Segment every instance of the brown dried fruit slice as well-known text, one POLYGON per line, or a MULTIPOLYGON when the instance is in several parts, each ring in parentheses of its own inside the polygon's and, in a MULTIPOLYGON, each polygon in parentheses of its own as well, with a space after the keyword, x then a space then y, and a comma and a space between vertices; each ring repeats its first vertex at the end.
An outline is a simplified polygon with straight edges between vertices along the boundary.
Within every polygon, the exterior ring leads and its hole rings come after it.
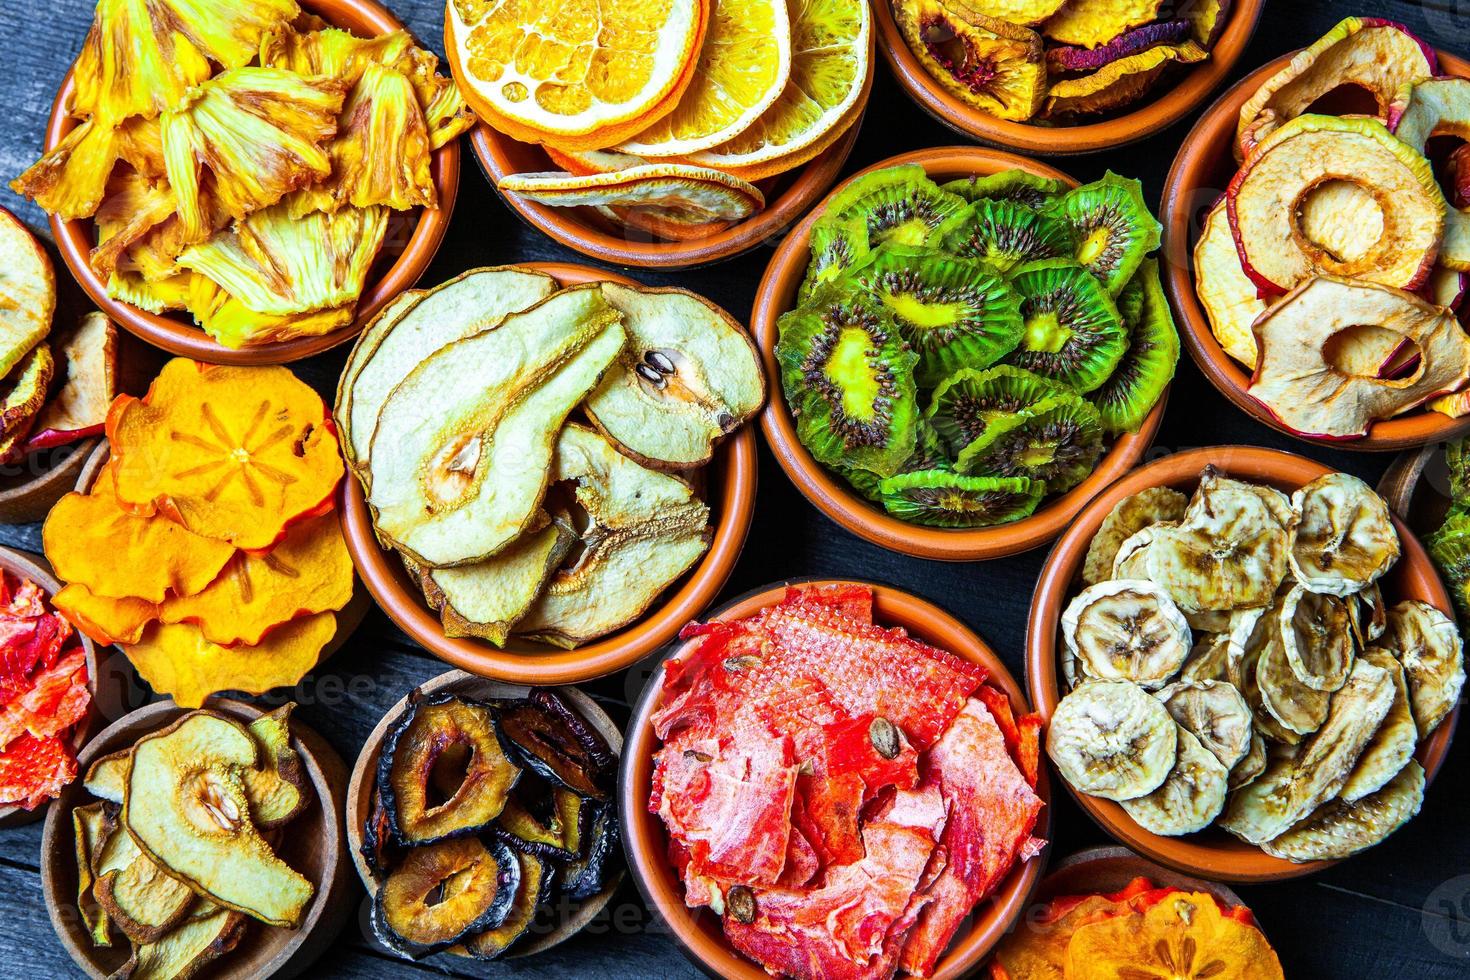
POLYGON ((1355 651, 1349 613, 1344 602, 1337 597, 1309 592, 1298 584, 1280 601, 1279 626, 1282 639, 1281 647, 1289 668, 1299 682, 1312 690, 1331 693, 1342 686, 1353 664, 1355 651))
POLYGON ((1189 499, 1183 494, 1168 487, 1154 487, 1126 497, 1117 504, 1104 519, 1089 545, 1082 574, 1083 584, 1091 586, 1112 578, 1113 567, 1123 542, 1145 528, 1163 522, 1178 522, 1184 515, 1189 499))
POLYGON ((54 359, 47 343, 39 343, 0 382, 0 462, 11 462, 19 458, 26 438, 30 433, 45 403, 54 370, 54 359))
POLYGON ((1078 980, 1133 980, 1203 980, 1207 978, 1248 977, 1254 980, 1284 980, 1284 973, 1275 952, 1258 927, 1223 912, 1217 898, 1202 892, 1174 892, 1151 906, 1141 915, 1118 915, 1080 926, 1068 946, 1066 976, 1078 980))
MULTIPOLYGON (((1156 694, 1177 724, 1197 738, 1227 769, 1235 767, 1245 758, 1251 747, 1253 732, 1251 711, 1239 691, 1231 684, 1223 680, 1182 680, 1169 685, 1156 694)), ((1223 652, 1224 646, 1217 642, 1214 647, 1223 652)))
POLYGON ((112 452, 117 499, 126 507, 146 513, 154 508, 198 534, 229 542, 241 549, 256 550, 272 547, 290 525, 328 507, 343 472, 336 437, 320 397, 284 367, 236 367, 203 365, 183 357, 169 361, 142 400, 124 395, 113 404, 106 426, 112 452))
POLYGON ((1392 706, 1380 727, 1364 750, 1340 794, 1341 800, 1351 803, 1378 792, 1410 763, 1417 747, 1418 731, 1413 715, 1404 670, 1392 653, 1376 647, 1364 650, 1359 655, 1372 664, 1388 671, 1393 680, 1395 692, 1392 706))
POLYGON ((195 900, 194 892, 185 884, 169 875, 145 854, 139 852, 130 864, 119 870, 110 870, 98 876, 93 891, 99 905, 130 941, 139 944, 156 942, 184 920, 195 900))
POLYGON ((1003 119, 1025 121, 1037 114, 1046 92, 1046 69, 1042 37, 1025 27, 975 11, 962 0, 900 0, 894 4, 894 16, 907 45, 926 70, 949 93, 969 105, 1003 119))
POLYGON ((1373 422, 1407 411, 1436 395, 1460 388, 1470 376, 1470 341, 1453 314, 1404 291, 1372 283, 1319 275, 1304 282, 1257 321, 1254 329, 1261 355, 1247 392, 1268 409, 1284 426, 1302 435, 1353 439, 1365 435, 1373 422), (1397 333, 1416 346, 1421 360, 1410 377, 1396 380, 1347 374, 1330 360, 1333 337, 1363 325, 1378 327, 1397 333))
POLYGON ((117 976, 133 978, 184 978, 192 976, 210 963, 233 951, 245 934, 248 921, 245 916, 227 909, 205 906, 207 914, 189 917, 180 925, 156 942, 135 946, 129 959, 118 972, 117 976))
POLYGON ((502 647, 515 625, 528 611, 570 551, 578 536, 566 520, 558 519, 537 531, 531 532, 489 559, 465 566, 422 570, 420 582, 430 606, 439 610, 446 636, 477 636, 502 647))
POLYGON ((1190 65, 1205 61, 1210 53, 1190 39, 1179 45, 1158 45, 1139 53, 1111 61, 1096 71, 1082 77, 1061 79, 1052 83, 1046 93, 1044 114, 1046 118, 1107 112, 1132 104, 1144 95, 1172 64, 1190 65))
POLYGON ((1342 800, 1332 801, 1316 811, 1306 820, 1274 839, 1262 843, 1262 849, 1271 855, 1296 862, 1343 859, 1358 853, 1381 842, 1419 812, 1422 802, 1426 779, 1424 769, 1411 759, 1401 772, 1378 792, 1353 802, 1342 800))
POLYGON ((1308 686, 1299 679, 1284 652, 1283 643, 1276 642, 1267 644, 1261 652, 1255 666, 1254 684, 1263 706, 1278 723, 1290 731, 1300 735, 1307 735, 1319 729, 1328 717, 1331 694, 1308 686))
POLYGON ((0 208, 0 376, 6 375, 45 338, 51 326, 56 303, 56 287, 54 271, 49 258, 39 242, 19 220, 7 210, 0 208))
POLYGON ((1437 609, 1417 600, 1403 600, 1388 611, 1387 629, 1380 643, 1398 658, 1403 666, 1415 718, 1421 740, 1429 736, 1457 705, 1465 680, 1462 640, 1453 620, 1437 609))
POLYGON ((392 870, 378 889, 373 902, 373 926, 378 938, 391 948, 407 956, 421 956, 451 946, 467 936, 500 927, 509 914, 520 879, 520 866, 513 852, 499 839, 484 843, 474 838, 440 842, 411 850, 401 864, 392 870))
POLYGON ((1293 496, 1294 519, 1291 559, 1293 573, 1308 591, 1343 597, 1351 596, 1371 586, 1396 563, 1400 554, 1400 542, 1386 502, 1361 479, 1341 472, 1320 477, 1299 489, 1293 496))
POLYGON ((765 204, 764 194, 754 185, 715 169, 675 163, 654 163, 606 173, 578 175, 555 172, 513 174, 499 179, 497 189, 544 205, 560 207, 596 206, 658 207, 683 216, 690 221, 741 220, 762 209, 765 204))

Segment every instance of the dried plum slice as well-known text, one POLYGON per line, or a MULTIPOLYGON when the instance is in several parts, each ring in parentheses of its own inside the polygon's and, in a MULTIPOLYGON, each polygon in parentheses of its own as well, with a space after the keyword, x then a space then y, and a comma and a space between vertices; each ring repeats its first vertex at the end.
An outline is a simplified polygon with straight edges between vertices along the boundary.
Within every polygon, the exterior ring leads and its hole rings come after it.
POLYGON ((496 732, 505 751, 523 762, 529 769, 548 782, 589 798, 604 799, 607 795, 606 783, 616 758, 605 741, 560 695, 546 689, 535 689, 527 699, 503 703, 498 707, 496 732))
POLYGON ((465 952, 475 959, 490 960, 500 957, 531 934, 539 912, 548 905, 554 890, 556 876, 554 866, 543 858, 532 854, 518 853, 516 857, 520 866, 519 884, 509 911, 503 923, 497 927, 465 939, 462 945, 465 952))
POLYGON ((1124 32, 1101 46, 1092 48, 1069 45, 1052 46, 1047 52, 1048 69, 1054 73, 1093 72, 1114 61, 1140 53, 1154 46, 1179 42, 1191 33, 1191 24, 1185 18, 1149 24, 1124 32))
POLYGON ((488 845, 475 838, 463 838, 412 849, 382 883, 374 896, 372 919, 375 934, 386 946, 403 956, 415 959, 443 950, 469 935, 500 927, 508 917, 521 880, 521 863, 507 845, 493 838, 488 845))
POLYGON ((963 3, 947 3, 942 0, 899 0, 894 5, 894 17, 905 42, 922 66, 947 92, 967 104, 1002 119, 1024 121, 1033 117, 1040 107, 1047 86, 1043 39, 1028 28, 973 11, 963 3))
POLYGON ((593 810, 587 822, 587 838, 584 845, 584 857, 565 865, 560 892, 571 901, 583 901, 603 891, 611 885, 620 873, 621 829, 616 809, 611 802, 593 804, 593 810))

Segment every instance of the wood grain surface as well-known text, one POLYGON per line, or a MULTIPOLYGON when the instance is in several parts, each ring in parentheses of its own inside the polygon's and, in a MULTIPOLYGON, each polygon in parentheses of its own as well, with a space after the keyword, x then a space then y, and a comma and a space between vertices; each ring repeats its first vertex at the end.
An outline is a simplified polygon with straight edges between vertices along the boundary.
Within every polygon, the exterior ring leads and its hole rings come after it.
MULTIPOLYGON (((1470 976, 1470 835, 1466 831, 1470 753, 1462 739, 1414 822, 1377 848, 1313 878, 1265 887, 1241 887, 1293 978, 1450 978, 1470 976)), ((799 497, 762 446, 760 491, 754 528, 725 596, 734 596, 772 580, 809 575, 862 577, 907 588, 950 609, 980 631, 1020 677, 1025 617, 1044 550, 990 563, 952 566, 888 554, 839 530, 799 497)), ((574 940, 536 959, 479 965, 443 956, 412 965, 372 944, 363 910, 309 975, 360 979, 428 975, 565 979, 613 977, 667 980, 698 976, 627 886, 603 918, 574 940)), ((93 0, 0 0, 0 101, 7 125, 0 132, 0 175, 8 182, 36 158, 55 87, 80 46, 93 10, 93 0)), ((302 717, 350 760, 382 713, 414 685, 445 670, 374 610, 346 647, 296 688, 268 700, 296 699, 302 717)), ((1401 20, 1437 46, 1470 55, 1470 0, 1272 1, 1237 75, 1316 38, 1343 16, 1361 14, 1401 20)), ((76 974, 46 920, 37 868, 40 825, 0 833, 0 975, 62 978, 76 974)), ((1376 483, 1391 458, 1334 452, 1303 445, 1248 420, 1207 385, 1186 356, 1181 364, 1165 422, 1151 456, 1201 446, 1240 442, 1301 452, 1376 483)), ((515 218, 497 197, 467 154, 461 193, 448 237, 424 281, 433 284, 475 266, 530 260, 579 260, 515 218)), ((863 133, 847 166, 848 173, 905 149, 952 144, 957 138, 910 103, 880 66, 863 133)), ((677 274, 633 273, 649 285, 680 285, 703 293, 744 319, 771 249, 766 248, 724 265, 677 274)), ((1119 152, 1069 159, 1062 164, 1083 181, 1109 170, 1142 178, 1156 206, 1166 171, 1192 117, 1145 142, 1119 152)), ((1058 857, 1107 840, 1065 797, 1057 794, 1053 849, 1058 857)), ((429 47, 442 52, 442 1, 390 0, 395 11, 429 47)), ((621 724, 647 673, 636 668, 586 686, 621 724)), ((346 351, 298 363, 297 373, 330 397, 346 351)), ((0 528, 0 543, 36 550, 39 526, 0 528)), ((0 200, 35 228, 46 228, 42 214, 4 188, 0 200)), ((102 670, 132 676, 126 662, 113 651, 102 670)), ((133 704, 149 700, 147 688, 132 681, 133 704)))

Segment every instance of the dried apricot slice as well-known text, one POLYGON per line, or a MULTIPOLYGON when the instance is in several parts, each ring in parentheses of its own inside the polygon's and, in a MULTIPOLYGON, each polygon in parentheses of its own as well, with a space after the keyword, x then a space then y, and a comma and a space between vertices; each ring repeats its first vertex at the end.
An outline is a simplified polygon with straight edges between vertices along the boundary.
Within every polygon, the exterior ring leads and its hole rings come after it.
POLYGON ((343 471, 337 440, 321 398, 284 367, 240 367, 203 365, 184 357, 168 363, 142 399, 120 396, 109 413, 106 430, 114 456, 117 499, 126 507, 147 513, 152 507, 198 534, 228 542, 247 551, 273 547, 289 525, 328 508, 343 471))

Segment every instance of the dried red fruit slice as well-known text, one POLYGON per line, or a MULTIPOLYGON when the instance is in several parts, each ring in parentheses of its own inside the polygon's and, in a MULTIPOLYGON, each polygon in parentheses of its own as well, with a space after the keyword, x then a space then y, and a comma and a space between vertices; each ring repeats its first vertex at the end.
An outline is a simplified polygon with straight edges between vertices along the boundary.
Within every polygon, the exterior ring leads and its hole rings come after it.
POLYGON ((14 805, 28 811, 59 795, 62 789, 77 776, 78 765, 69 743, 58 737, 37 738, 24 733, 0 751, 0 805, 14 805))
POLYGON ((1109 61, 1096 71, 1080 77, 1062 79, 1053 83, 1047 93, 1044 115, 1050 117, 1072 114, 1088 114, 1109 111, 1133 103, 1147 92, 1171 64, 1195 64, 1206 59, 1209 52, 1191 39, 1179 45, 1157 45, 1138 53, 1109 61))
POLYGON ((1191 26, 1189 20, 1177 19, 1145 25, 1121 34, 1099 47, 1092 48, 1069 45, 1052 46, 1046 53, 1048 69, 1054 73, 1079 72, 1093 72, 1114 61, 1137 54, 1157 45, 1171 45, 1181 41, 1190 34, 1191 26))
POLYGON ((50 667, 39 672, 32 678, 32 688, 9 702, 0 713, 0 746, 5 746, 25 734, 38 738, 60 736, 85 717, 91 698, 87 683, 87 669, 84 651, 78 647, 50 667))

